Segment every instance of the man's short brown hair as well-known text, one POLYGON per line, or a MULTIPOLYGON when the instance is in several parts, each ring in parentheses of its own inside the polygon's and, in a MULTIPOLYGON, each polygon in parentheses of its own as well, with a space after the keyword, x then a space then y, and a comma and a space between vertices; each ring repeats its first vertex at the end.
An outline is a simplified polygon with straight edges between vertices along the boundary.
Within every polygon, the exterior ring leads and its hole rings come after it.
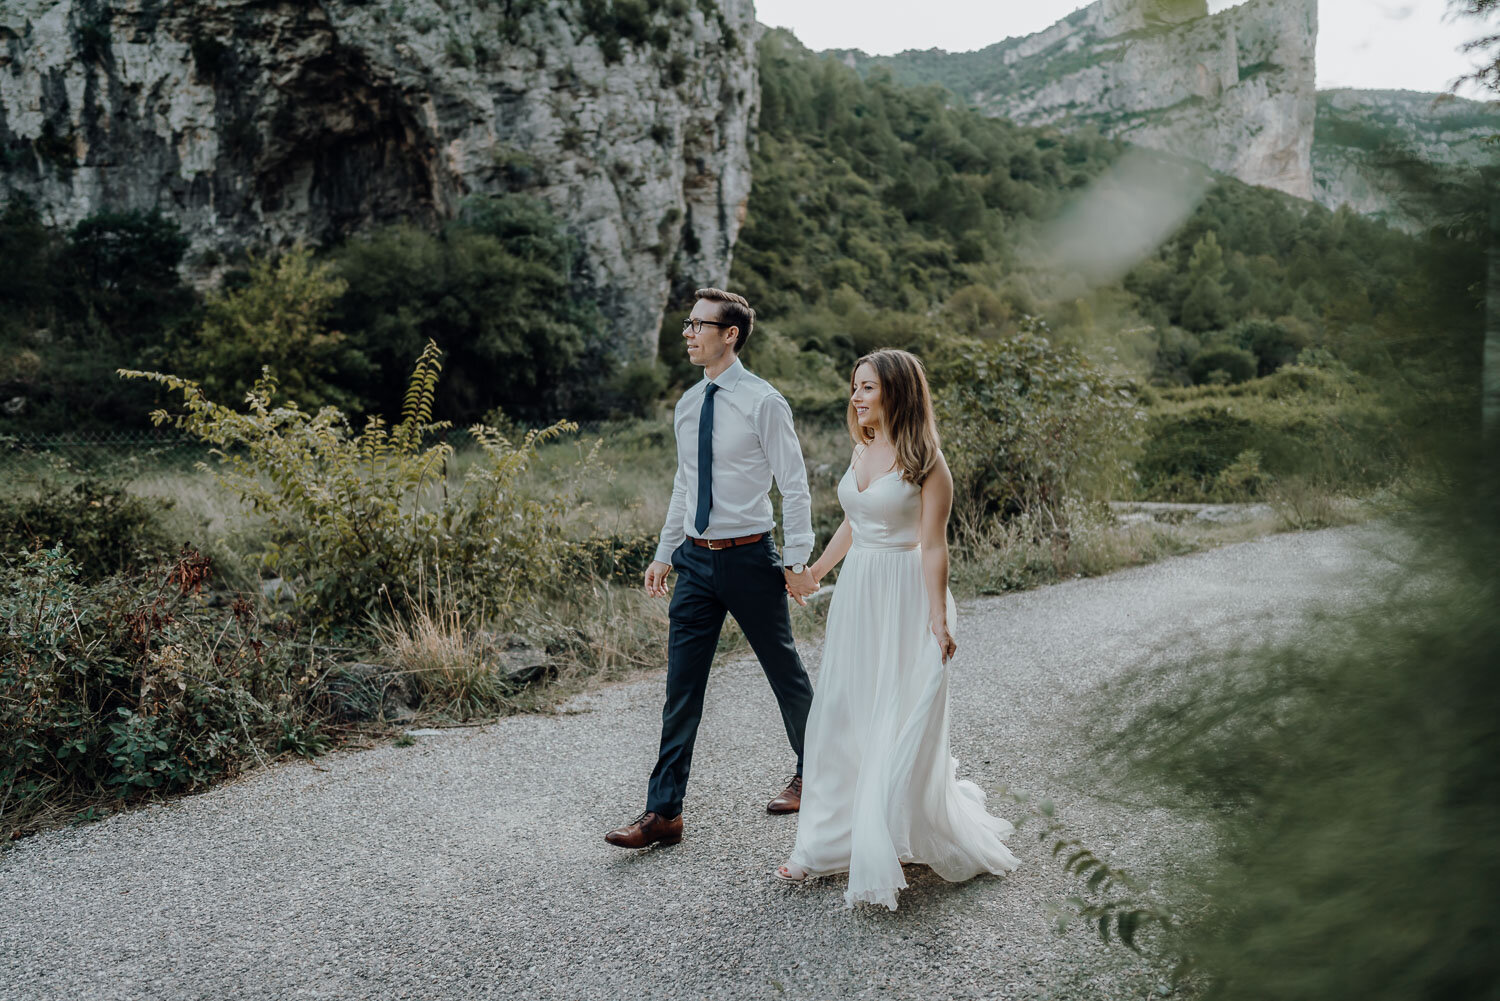
POLYGON ((707 300, 718 303, 719 309, 717 318, 719 322, 738 328, 738 336, 734 348, 736 356, 740 353, 752 332, 755 312, 744 297, 718 288, 705 288, 695 291, 696 300, 707 300))

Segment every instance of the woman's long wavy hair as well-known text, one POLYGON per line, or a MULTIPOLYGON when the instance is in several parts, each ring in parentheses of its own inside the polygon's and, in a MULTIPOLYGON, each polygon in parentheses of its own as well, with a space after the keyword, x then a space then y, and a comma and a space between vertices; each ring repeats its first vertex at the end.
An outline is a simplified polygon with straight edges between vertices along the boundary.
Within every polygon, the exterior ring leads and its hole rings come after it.
MULTIPOLYGON (((902 478, 920 487, 936 464, 940 446, 929 386, 922 363, 917 357, 903 350, 883 349, 860 358, 851 372, 851 398, 855 383, 855 377, 861 365, 870 364, 874 369, 879 382, 882 416, 886 433, 894 446, 902 478)), ((874 434, 860 426, 852 399, 847 411, 847 424, 854 444, 869 444, 874 434)))

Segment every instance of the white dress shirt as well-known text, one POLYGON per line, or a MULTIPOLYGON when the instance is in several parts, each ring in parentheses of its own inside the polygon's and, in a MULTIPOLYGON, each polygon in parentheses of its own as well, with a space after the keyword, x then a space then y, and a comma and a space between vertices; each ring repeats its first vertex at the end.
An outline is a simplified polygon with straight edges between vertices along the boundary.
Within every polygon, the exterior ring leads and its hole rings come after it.
POLYGON ((707 377, 686 391, 676 405, 674 420, 678 457, 672 497, 654 559, 670 564, 672 554, 688 534, 711 540, 773 532, 776 523, 769 493, 773 477, 782 494, 782 512, 785 523, 783 561, 787 565, 808 562, 815 541, 811 522, 811 500, 803 457, 788 403, 767 381, 751 374, 738 359, 713 381, 719 387, 714 399, 711 508, 708 528, 700 537, 695 527, 698 498, 698 430, 707 377))

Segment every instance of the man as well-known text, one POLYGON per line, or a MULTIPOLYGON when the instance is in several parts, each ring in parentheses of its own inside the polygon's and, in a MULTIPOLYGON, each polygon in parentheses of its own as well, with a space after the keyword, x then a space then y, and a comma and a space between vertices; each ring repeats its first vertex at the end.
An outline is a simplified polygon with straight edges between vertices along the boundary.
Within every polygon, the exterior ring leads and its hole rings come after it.
POLYGON ((674 567, 680 575, 671 595, 667 685, 659 758, 649 782, 646 812, 630 824, 605 835, 608 843, 629 848, 678 843, 682 837, 682 806, 709 670, 726 613, 732 614, 749 641, 777 697, 789 742, 797 757, 796 772, 785 790, 766 806, 770 813, 792 813, 800 808, 803 737, 813 689, 793 642, 786 595, 802 603, 817 588, 806 566, 814 543, 810 496, 802 454, 788 403, 770 384, 746 371, 738 356, 752 332, 754 312, 743 297, 711 287, 699 290, 683 331, 690 362, 704 368, 705 378, 687 391, 676 406, 674 424, 679 456, 672 497, 655 558, 645 573, 645 588, 651 596, 667 596, 666 578, 674 567), (773 477, 782 494, 786 552, 779 558, 772 535, 775 524, 769 493, 773 477))

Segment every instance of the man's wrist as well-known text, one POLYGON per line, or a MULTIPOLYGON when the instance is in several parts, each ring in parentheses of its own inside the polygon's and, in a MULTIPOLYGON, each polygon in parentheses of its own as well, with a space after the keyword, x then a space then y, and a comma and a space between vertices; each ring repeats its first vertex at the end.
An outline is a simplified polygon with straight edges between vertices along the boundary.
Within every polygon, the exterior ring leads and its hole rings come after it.
POLYGON ((808 544, 790 544, 782 547, 782 556, 783 566, 789 566, 799 563, 809 564, 812 559, 812 546, 808 544))
POLYGON ((784 565, 784 571, 793 575, 798 576, 802 575, 808 569, 806 564, 802 562, 798 562, 784 565))

